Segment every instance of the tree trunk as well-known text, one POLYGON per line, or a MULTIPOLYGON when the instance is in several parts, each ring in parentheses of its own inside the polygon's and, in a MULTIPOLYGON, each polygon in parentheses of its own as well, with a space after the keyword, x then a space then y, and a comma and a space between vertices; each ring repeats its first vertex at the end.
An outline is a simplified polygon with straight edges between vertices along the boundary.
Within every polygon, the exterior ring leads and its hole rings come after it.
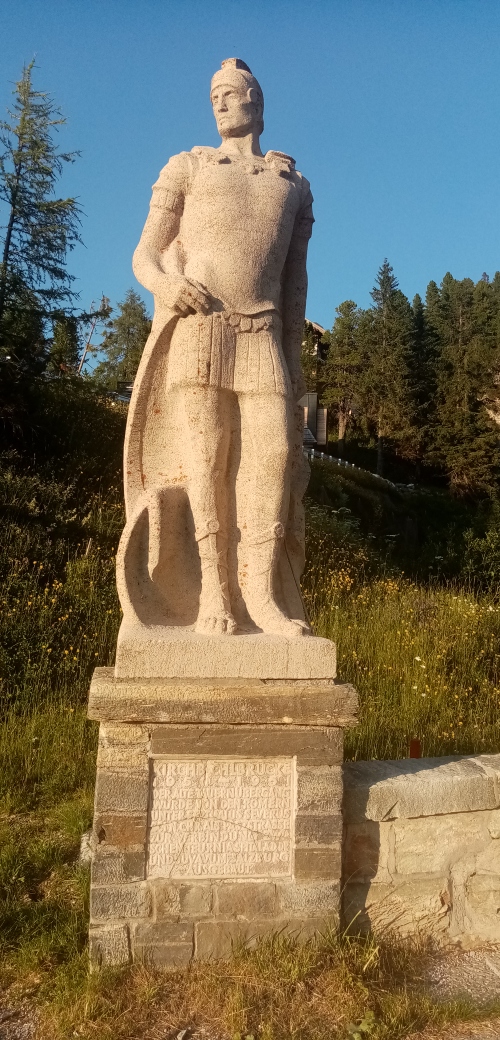
MULTIPOLYGON (((2 260, 2 267, 0 273, 0 336, 1 334, 1 324, 5 308, 7 284, 8 265, 12 235, 16 216, 16 206, 18 189, 17 184, 12 195, 10 214, 6 232, 2 260)), ((16 178, 19 180, 19 173, 16 178)))
POLYGON ((377 464, 376 471, 379 476, 383 476, 384 462, 384 441, 382 421, 382 416, 379 415, 377 434, 377 464))
POLYGON ((338 431, 337 454, 340 458, 344 456, 345 442, 345 433, 348 420, 347 411, 340 405, 338 416, 338 431))

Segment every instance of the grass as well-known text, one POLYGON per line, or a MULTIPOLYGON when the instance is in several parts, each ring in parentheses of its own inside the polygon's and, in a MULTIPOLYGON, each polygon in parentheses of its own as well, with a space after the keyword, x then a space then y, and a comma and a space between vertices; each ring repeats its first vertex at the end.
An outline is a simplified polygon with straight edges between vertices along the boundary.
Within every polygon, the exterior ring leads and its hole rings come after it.
POLYGON ((277 935, 259 942, 255 948, 236 947, 231 961, 223 964, 196 964, 186 970, 166 974, 140 965, 89 975, 85 943, 88 917, 86 872, 75 863, 79 832, 88 817, 89 801, 73 798, 42 819, 33 815, 9 821, 9 837, 4 839, 0 861, 0 982, 11 1005, 30 1003, 37 1011, 37 1040, 64 1040, 71 1037, 134 1040, 174 1036, 182 1029, 204 1027, 205 1035, 233 1040, 289 1040, 293 1037, 302 1040, 361 1040, 366 1036, 388 1040, 396 1040, 430 1024, 436 1026, 474 1013, 464 1002, 438 1006, 423 993, 419 984, 423 967, 433 952, 424 941, 401 942, 342 936, 325 928, 324 935, 303 945, 290 936, 277 935))
POLYGON ((490 594, 479 595, 453 581, 444 586, 435 580, 427 583, 413 581, 394 569, 374 575, 368 568, 370 558, 365 546, 340 542, 338 522, 335 531, 312 531, 311 560, 305 582, 305 597, 317 634, 336 640, 339 652, 339 674, 343 680, 353 682, 360 696, 360 724, 346 735, 346 757, 357 759, 407 758, 410 738, 420 738, 423 756, 498 752, 500 741, 500 605, 490 594))
MULTIPOLYGON (((422 945, 329 935, 304 947, 282 936, 236 952, 229 966, 201 965, 167 976, 139 967, 89 976, 86 950, 88 876, 77 860, 80 837, 91 821, 97 727, 86 720, 86 696, 93 667, 112 663, 120 615, 114 585, 114 556, 123 521, 120 480, 123 416, 79 389, 50 386, 40 405, 31 445, 11 443, 0 460, 0 499, 4 521, 0 528, 0 695, 3 721, 0 738, 0 985, 11 1005, 27 999, 37 1010, 39 1040, 72 1037, 154 1038, 197 1023, 232 1040, 254 1037, 266 1040, 376 1037, 395 1040, 427 1025, 453 1019, 467 1008, 437 1008, 413 985, 428 952, 422 945)), ((420 737, 425 755, 498 751, 500 732, 498 723, 500 610, 494 596, 454 581, 410 579, 391 557, 391 534, 371 540, 345 502, 313 504, 309 506, 308 565, 304 581, 305 599, 316 631, 338 641, 340 678, 354 682, 361 698, 361 723, 348 737, 348 755, 353 758, 406 757, 410 737, 420 737)), ((379 507, 375 491, 358 480, 371 510, 379 507)), ((321 488, 321 466, 315 466, 314 482, 321 488)))

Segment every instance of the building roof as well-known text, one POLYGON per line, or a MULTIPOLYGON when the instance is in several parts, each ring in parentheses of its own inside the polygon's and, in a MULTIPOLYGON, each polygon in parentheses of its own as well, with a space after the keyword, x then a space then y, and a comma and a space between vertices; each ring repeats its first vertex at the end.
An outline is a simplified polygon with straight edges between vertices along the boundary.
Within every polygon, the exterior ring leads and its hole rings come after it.
POLYGON ((306 317, 306 322, 312 326, 320 335, 324 334, 326 330, 319 324, 313 321, 312 321, 306 317))

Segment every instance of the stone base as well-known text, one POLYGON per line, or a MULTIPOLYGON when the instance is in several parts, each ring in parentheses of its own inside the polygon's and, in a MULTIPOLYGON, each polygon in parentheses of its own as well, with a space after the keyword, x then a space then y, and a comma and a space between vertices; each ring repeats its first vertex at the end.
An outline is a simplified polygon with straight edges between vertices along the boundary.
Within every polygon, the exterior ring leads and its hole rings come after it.
POLYGON ((471 947, 500 942, 500 754, 392 761, 346 763, 344 771, 343 927, 358 931, 393 932, 400 935, 431 934, 435 942, 471 947))
POLYGON ((336 645, 327 639, 311 636, 287 639, 280 636, 261 633, 226 636, 209 636, 198 633, 191 627, 168 627, 123 623, 118 636, 115 672, 116 678, 229 678, 240 677, 250 679, 332 679, 336 673, 336 645))
POLYGON ((118 964, 140 959, 171 968, 190 962, 191 958, 226 957, 236 939, 250 940, 269 932, 285 930, 306 937, 339 918, 341 867, 343 726, 355 722, 356 696, 351 687, 316 683, 211 683, 112 680, 109 669, 99 669, 91 690, 90 715, 100 720, 91 893, 91 956, 94 964, 118 964), (140 703, 150 720, 126 721, 130 714, 141 715, 140 703), (112 721, 120 708, 125 709, 125 721, 112 721))

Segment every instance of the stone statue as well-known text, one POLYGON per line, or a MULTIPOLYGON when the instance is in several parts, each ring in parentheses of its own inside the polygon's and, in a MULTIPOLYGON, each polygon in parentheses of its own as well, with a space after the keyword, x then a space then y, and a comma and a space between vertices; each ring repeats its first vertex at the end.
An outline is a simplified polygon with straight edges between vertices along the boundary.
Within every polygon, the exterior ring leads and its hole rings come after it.
POLYGON ((313 222, 311 189, 289 155, 271 150, 264 157, 258 142, 263 129, 263 93, 245 62, 231 57, 212 78, 211 101, 222 143, 218 148, 198 147, 170 158, 154 186, 150 212, 133 260, 136 277, 155 296, 153 327, 139 367, 130 406, 124 459, 127 520, 118 552, 117 581, 124 617, 119 639, 116 674, 167 674, 163 671, 144 670, 144 653, 130 663, 138 647, 148 645, 153 656, 161 655, 161 643, 175 636, 210 637, 235 645, 238 637, 264 633, 292 641, 309 634, 298 585, 304 561, 303 498, 309 471, 302 452, 302 410, 297 404, 305 389, 299 364, 307 288, 306 255, 313 222))

